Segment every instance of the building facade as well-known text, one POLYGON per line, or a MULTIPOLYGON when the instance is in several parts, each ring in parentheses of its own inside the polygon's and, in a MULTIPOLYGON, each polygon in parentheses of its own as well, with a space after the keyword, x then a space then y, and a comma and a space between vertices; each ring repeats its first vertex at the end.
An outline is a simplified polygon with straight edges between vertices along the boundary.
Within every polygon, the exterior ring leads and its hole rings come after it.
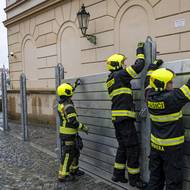
POLYGON ((159 52, 159 57, 167 61, 190 58, 190 0, 37 0, 33 1, 23 0, 7 0, 7 6, 5 10, 7 14, 7 19, 4 23, 8 30, 8 41, 9 53, 13 53, 15 56, 9 56, 9 62, 11 86, 9 93, 9 113, 12 118, 18 118, 20 113, 19 100, 19 78, 22 71, 27 75, 28 100, 29 118, 34 121, 45 122, 50 122, 55 121, 53 106, 55 105, 55 67, 58 63, 62 63, 65 69, 65 78, 77 77, 105 72, 106 71, 105 62, 106 58, 116 52, 124 53, 128 58, 128 64, 134 63, 136 45, 138 41, 144 41, 149 34, 157 43, 157 48, 159 52), (87 33, 95 35, 97 39, 97 45, 92 44, 83 37, 79 28, 76 15, 83 3, 91 16, 87 33))

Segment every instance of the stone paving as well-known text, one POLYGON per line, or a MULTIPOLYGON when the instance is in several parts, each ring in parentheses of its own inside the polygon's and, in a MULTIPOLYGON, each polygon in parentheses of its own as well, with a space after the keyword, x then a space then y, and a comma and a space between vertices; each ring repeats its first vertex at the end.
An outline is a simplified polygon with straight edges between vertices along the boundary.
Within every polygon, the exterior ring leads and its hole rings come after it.
POLYGON ((55 151, 55 141, 56 135, 55 128, 44 128, 44 134, 39 132, 40 128, 38 127, 31 127, 30 135, 31 142, 23 142, 14 136, 20 136, 20 129, 18 124, 10 124, 11 130, 9 134, 1 131, 0 132, 0 190, 116 190, 117 188, 110 184, 108 184, 103 181, 98 180, 87 174, 79 178, 74 182, 60 183, 57 181, 58 161, 53 157, 37 149, 30 144, 40 145, 46 145, 50 151, 55 151), (48 132, 49 134, 47 138, 45 138, 45 132, 48 132), (49 144, 46 144, 48 140, 49 144))

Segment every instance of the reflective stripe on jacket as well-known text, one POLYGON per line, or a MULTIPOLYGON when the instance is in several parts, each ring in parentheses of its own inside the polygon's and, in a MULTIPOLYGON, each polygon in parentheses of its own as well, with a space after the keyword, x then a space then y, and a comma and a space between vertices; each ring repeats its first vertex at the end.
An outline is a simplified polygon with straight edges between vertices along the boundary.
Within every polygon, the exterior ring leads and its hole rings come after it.
POLYGON ((135 64, 127 67, 126 69, 122 69, 115 71, 112 72, 108 77, 106 84, 110 98, 111 98, 112 104, 111 111, 112 109, 112 120, 113 122, 117 122, 121 121, 125 119, 133 119, 136 117, 136 113, 134 112, 135 108, 133 102, 132 92, 130 83, 132 79, 136 77, 138 73, 140 73, 144 67, 144 58, 143 49, 139 48, 137 50, 137 58, 135 64))
POLYGON ((184 85, 180 88, 175 89, 168 91, 169 90, 159 91, 154 91, 154 89, 150 88, 146 88, 149 84, 150 71, 151 72, 157 69, 155 64, 150 64, 148 71, 147 77, 145 83, 146 93, 146 100, 148 109, 150 114, 151 124, 151 142, 157 145, 162 146, 175 146, 184 143, 184 129, 182 121, 182 111, 181 111, 183 106, 190 101, 190 80, 188 81, 186 85, 184 85))
POLYGON ((77 116, 77 114, 74 105, 71 100, 67 99, 69 100, 63 101, 65 102, 60 102, 58 105, 58 110, 60 121, 61 121, 60 126, 60 131, 59 129, 60 134, 73 135, 77 133, 79 128, 81 128, 82 124, 78 121, 77 116))

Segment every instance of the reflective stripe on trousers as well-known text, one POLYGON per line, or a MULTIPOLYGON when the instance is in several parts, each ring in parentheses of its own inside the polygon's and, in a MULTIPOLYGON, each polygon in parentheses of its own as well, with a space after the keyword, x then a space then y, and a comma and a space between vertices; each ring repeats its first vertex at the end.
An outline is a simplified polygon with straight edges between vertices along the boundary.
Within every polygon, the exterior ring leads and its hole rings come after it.
POLYGON ((140 172, 140 168, 133 168, 127 167, 128 171, 128 173, 133 175, 141 173, 140 172))
POLYGON ((136 113, 132 111, 126 110, 112 110, 112 117, 121 116, 125 116, 129 117, 136 118, 136 113))
POLYGON ((177 137, 173 138, 163 139, 155 137, 152 133, 151 136, 151 141, 155 144, 162 146, 171 146, 178 145, 184 143, 184 136, 177 137))

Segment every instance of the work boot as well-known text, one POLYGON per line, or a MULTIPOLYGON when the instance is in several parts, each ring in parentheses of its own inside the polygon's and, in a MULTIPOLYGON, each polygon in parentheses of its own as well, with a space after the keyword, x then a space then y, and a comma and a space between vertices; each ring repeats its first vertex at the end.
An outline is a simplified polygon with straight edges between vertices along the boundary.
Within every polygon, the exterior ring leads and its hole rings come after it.
POLYGON ((81 176, 85 174, 85 172, 79 169, 78 169, 75 175, 77 176, 81 176))
POLYGON ((128 179, 127 179, 124 177, 120 177, 112 176, 111 180, 115 182, 128 183, 128 179))
POLYGON ((70 174, 74 176, 81 176, 85 174, 85 172, 79 169, 75 172, 71 172, 70 174))
POLYGON ((139 179, 130 181, 129 184, 134 187, 136 187, 140 189, 145 189, 146 188, 148 184, 145 182, 140 178, 139 179))
POLYGON ((59 176, 58 179, 58 181, 61 182, 68 182, 76 180, 74 179, 76 178, 72 175, 68 175, 63 177, 59 176))

